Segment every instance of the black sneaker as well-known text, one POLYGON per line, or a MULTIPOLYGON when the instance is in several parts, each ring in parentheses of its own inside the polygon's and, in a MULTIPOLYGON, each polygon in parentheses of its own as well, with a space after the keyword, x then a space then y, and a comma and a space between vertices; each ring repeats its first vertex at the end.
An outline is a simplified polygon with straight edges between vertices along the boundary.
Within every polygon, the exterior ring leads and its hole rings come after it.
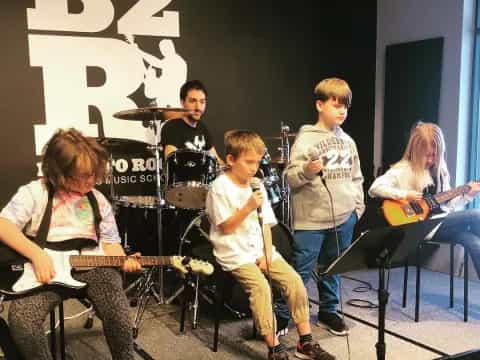
POLYGON ((268 355, 268 360, 288 360, 289 358, 288 354, 286 350, 281 350, 281 351, 273 353, 274 352, 269 352, 268 355))
POLYGON ((349 330, 343 319, 336 313, 324 312, 323 311, 318 313, 318 320, 317 325, 326 329, 333 334, 339 336, 344 336, 348 334, 349 330))
POLYGON ((295 354, 296 357, 301 359, 324 360, 335 360, 336 358, 325 350, 321 348, 319 344, 312 341, 308 341, 302 345, 298 342, 295 354))
POLYGON ((276 335, 279 336, 284 336, 288 334, 288 331, 289 319, 286 319, 277 315, 276 314, 277 330, 276 335))

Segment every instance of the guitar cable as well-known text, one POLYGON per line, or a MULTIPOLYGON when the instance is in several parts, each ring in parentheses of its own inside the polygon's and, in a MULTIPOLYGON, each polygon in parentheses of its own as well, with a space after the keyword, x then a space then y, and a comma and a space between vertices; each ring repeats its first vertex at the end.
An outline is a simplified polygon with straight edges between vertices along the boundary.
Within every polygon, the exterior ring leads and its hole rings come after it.
MULTIPOLYGON (((73 315, 66 317, 64 317, 64 320, 72 320, 81 316, 93 310, 93 305, 90 305, 89 307, 82 311, 73 315)), ((57 329, 60 323, 60 320, 58 320, 55 324, 54 330, 55 329, 57 329)), ((44 334, 49 335, 51 331, 52 330, 46 330, 44 334)))

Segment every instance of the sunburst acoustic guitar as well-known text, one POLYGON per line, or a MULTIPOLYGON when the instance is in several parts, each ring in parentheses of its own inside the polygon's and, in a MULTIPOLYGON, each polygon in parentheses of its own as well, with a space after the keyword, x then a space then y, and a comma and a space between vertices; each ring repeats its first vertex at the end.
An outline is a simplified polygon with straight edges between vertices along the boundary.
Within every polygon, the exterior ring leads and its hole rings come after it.
POLYGON ((427 219, 432 210, 438 208, 442 204, 470 191, 471 187, 468 185, 463 185, 447 191, 432 195, 425 195, 423 199, 414 201, 400 200, 393 200, 387 199, 383 201, 382 208, 383 215, 389 225, 396 226, 421 221, 427 219))

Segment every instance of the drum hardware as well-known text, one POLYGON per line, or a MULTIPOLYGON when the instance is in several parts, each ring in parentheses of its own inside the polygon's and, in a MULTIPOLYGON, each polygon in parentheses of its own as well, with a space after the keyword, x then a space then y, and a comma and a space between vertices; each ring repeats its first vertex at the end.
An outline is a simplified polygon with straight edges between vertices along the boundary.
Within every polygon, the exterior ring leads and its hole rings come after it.
POLYGON ((281 140, 285 138, 285 137, 290 138, 295 138, 297 134, 298 133, 289 132, 289 128, 288 126, 284 126, 282 121, 281 126, 281 130, 279 135, 267 136, 263 137, 267 140, 281 140))
POLYGON ((275 168, 271 166, 271 158, 267 149, 266 149, 264 154, 260 162, 258 171, 255 176, 261 179, 263 183, 267 193, 270 204, 274 207, 278 205, 282 200, 282 195, 281 190, 279 184, 281 179, 277 172, 275 168))
MULTIPOLYGON (((161 108, 152 106, 152 107, 141 108, 121 111, 112 115, 116 118, 126 120, 142 121, 144 125, 152 129, 155 136, 155 144, 150 147, 155 156, 156 164, 155 168, 156 172, 156 193, 157 205, 156 209, 157 217, 157 242, 159 255, 161 256, 163 247, 162 230, 162 209, 164 202, 162 195, 161 182, 162 165, 161 146, 161 130, 162 122, 169 119, 183 116, 189 112, 187 109, 179 108, 161 108)), ((152 267, 144 272, 139 281, 135 286, 138 291, 138 303, 137 310, 134 321, 133 330, 135 337, 138 335, 138 328, 150 297, 153 296, 159 305, 166 304, 164 294, 164 277, 163 268, 152 267), (159 287, 158 292, 156 288, 157 283, 159 287)))
MULTIPOLYGON (((182 293, 187 290, 185 284, 190 287, 189 291, 193 293, 193 302, 190 307, 193 309, 192 328, 196 329, 198 322, 198 318, 199 296, 203 296, 201 297, 210 304, 213 305, 214 301, 204 292, 199 288, 199 274, 194 274, 191 278, 178 288, 166 302, 170 303, 182 293)), ((209 235, 202 229, 201 224, 202 219, 206 217, 205 211, 201 211, 187 226, 180 238, 178 253, 179 257, 183 255, 185 244, 191 244, 191 241, 187 237, 191 230, 195 227, 202 237, 207 240, 209 239, 209 235)))
MULTIPOLYGON (((180 256, 185 253, 185 245, 192 245, 192 241, 188 240, 188 236, 194 228, 197 230, 201 237, 208 241, 207 244, 196 247, 193 247, 193 253, 188 255, 190 255, 205 259, 213 263, 216 263, 209 238, 208 230, 205 230, 202 226, 206 225, 210 227, 210 221, 207 215, 204 211, 200 211, 198 215, 188 224, 180 239, 179 248, 178 252, 180 256), (198 252, 194 251, 199 248, 198 252)), ((214 305, 213 297, 216 296, 216 285, 200 285, 199 274, 192 274, 190 279, 183 285, 178 288, 177 290, 167 302, 170 302, 184 291, 187 291, 193 295, 190 296, 191 300, 190 307, 193 311, 192 320, 192 328, 195 329, 198 324, 198 318, 199 300, 201 296, 209 305, 214 305), (185 288, 185 284, 189 287, 188 289, 185 288)), ((239 319, 246 317, 246 313, 238 311, 227 303, 224 303, 223 306, 234 318, 239 319)))
MULTIPOLYGON (((269 160, 271 163, 280 167, 278 168, 284 168, 288 165, 290 158, 290 144, 289 139, 295 137, 297 133, 290 132, 290 127, 281 122, 280 131, 279 135, 265 137, 265 139, 272 140, 280 140, 281 144, 277 149, 280 153, 269 160)), ((281 207, 281 221, 290 228, 292 228, 292 216, 290 200, 290 190, 286 176, 286 172, 282 170, 282 173, 276 186, 278 187, 275 190, 279 192, 279 196, 281 207)), ((268 182, 265 185, 268 194, 268 182)))
MULTIPOLYGON (((292 216, 290 192, 290 188, 287 180, 286 171, 283 171, 281 176, 282 202, 282 222, 290 229, 292 229, 292 216)), ((290 127, 281 122, 280 131, 281 136, 280 157, 284 162, 285 166, 289 163, 290 157, 290 147, 289 138, 296 135, 296 133, 290 133, 290 127)))

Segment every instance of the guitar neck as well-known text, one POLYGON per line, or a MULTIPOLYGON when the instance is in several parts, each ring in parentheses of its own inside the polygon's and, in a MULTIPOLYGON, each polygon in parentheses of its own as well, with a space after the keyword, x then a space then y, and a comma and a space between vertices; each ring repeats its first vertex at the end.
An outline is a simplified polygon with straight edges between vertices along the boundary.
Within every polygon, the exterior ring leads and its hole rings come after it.
POLYGON ((471 187, 468 185, 463 185, 447 191, 434 195, 434 199, 440 204, 444 203, 456 197, 464 194, 470 191, 471 187))
MULTIPOLYGON (((72 267, 121 267, 125 261, 129 257, 125 256, 107 256, 85 255, 71 255, 70 258, 70 263, 72 267)), ((143 256, 136 258, 140 263, 143 267, 156 266, 162 266, 171 264, 171 257, 167 256, 143 256)))

